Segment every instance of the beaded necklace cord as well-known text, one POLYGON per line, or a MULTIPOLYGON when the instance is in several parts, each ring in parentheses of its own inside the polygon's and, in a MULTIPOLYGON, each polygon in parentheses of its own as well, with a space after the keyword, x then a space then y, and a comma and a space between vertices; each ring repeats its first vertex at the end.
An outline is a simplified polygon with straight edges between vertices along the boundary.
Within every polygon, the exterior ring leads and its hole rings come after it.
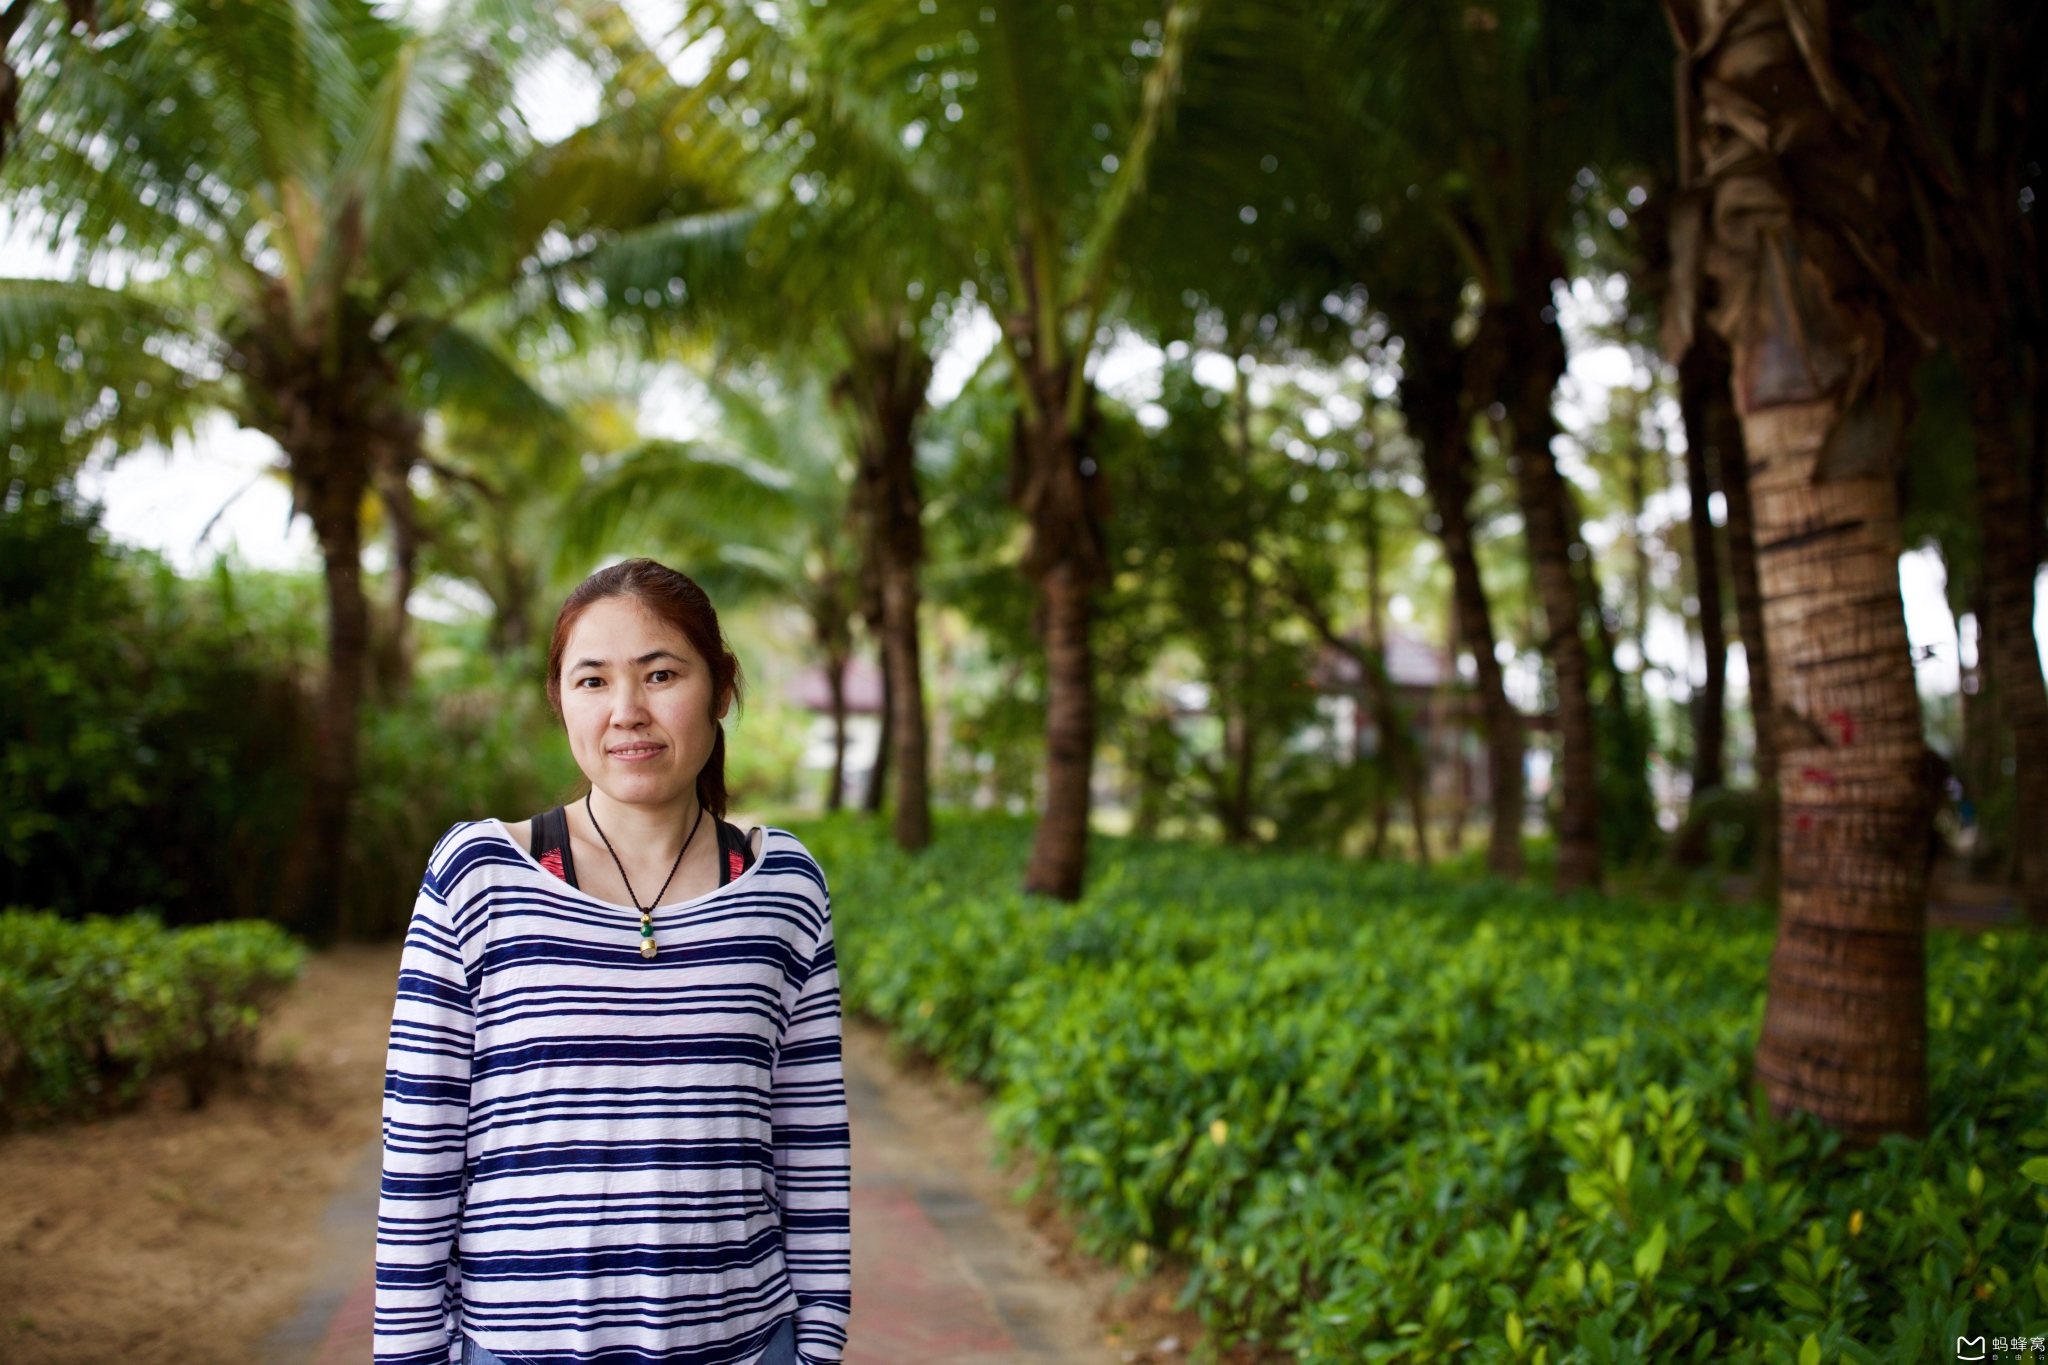
POLYGON ((652 911, 665 893, 702 822, 703 808, 700 803, 698 815, 660 888, 646 906, 641 905, 613 845, 596 820, 589 795, 585 795, 586 814, 612 858, 632 903, 641 916, 641 937, 640 952, 643 959, 653 959, 657 953, 652 916, 652 911))

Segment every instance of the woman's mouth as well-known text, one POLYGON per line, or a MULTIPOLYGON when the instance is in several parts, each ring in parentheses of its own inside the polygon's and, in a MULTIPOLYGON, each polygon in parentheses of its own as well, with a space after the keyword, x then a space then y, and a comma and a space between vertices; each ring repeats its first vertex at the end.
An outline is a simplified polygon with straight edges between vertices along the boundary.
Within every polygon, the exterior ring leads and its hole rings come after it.
POLYGON ((609 756, 619 761, 630 762, 647 761, 665 752, 666 745, 650 743, 634 743, 608 749, 609 756))

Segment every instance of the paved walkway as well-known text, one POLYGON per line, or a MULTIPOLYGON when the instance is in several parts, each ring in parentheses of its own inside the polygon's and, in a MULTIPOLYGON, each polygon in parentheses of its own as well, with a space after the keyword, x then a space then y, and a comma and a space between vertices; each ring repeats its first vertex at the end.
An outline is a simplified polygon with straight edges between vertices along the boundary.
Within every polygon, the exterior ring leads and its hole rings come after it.
MULTIPOLYGON (((851 1024, 845 1049, 853 1138, 854 1311, 846 1365, 1120 1365, 1123 1355, 1106 1345, 1093 1308, 1101 1285, 1082 1285, 1052 1268, 1053 1252, 1009 1199, 1001 1178, 989 1168, 986 1133, 979 1113, 891 1062, 879 1032, 851 1024)), ((378 1152, 369 1149, 325 1212, 322 1253, 296 1316, 265 1342, 258 1356, 263 1365, 368 1365, 371 1353, 371 1252, 374 1239, 378 1152)))

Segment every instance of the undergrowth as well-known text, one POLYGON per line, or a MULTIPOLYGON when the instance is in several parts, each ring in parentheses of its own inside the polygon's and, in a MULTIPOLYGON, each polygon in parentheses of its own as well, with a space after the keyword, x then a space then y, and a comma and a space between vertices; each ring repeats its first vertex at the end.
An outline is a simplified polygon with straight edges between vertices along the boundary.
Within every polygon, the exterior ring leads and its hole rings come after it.
POLYGON ((1957 1336, 1985 1334, 2019 1360, 2048 1327, 2048 1193, 2020 1168, 2048 1180, 2048 943, 2028 935, 1935 936, 1930 958, 1931 1134, 1852 1151, 1813 1123, 1771 1121, 1749 1074, 1771 941, 1771 920, 1753 908, 1581 896, 1320 857, 1098 839, 1086 898, 1069 906, 1018 894, 1028 828, 1014 821, 953 820, 920 858, 897 853, 872 825, 847 819, 804 829, 831 880, 847 1003, 959 1073, 994 1088, 1001 1136, 1032 1154, 1092 1250, 1137 1269, 1162 1256, 1187 1268, 1187 1298, 1209 1325, 1209 1352, 1252 1341, 1310 1362, 1471 1360, 1481 1362, 1745 1361, 1790 1364, 1951 1359, 1957 1336))
POLYGON ((0 912, 0 1123, 40 1121, 119 1106, 157 1078, 176 1078, 195 1107, 226 1076, 249 1065, 264 1012, 299 975, 305 953, 282 929, 263 921, 237 921, 173 930, 146 916, 68 921, 52 913, 0 912))

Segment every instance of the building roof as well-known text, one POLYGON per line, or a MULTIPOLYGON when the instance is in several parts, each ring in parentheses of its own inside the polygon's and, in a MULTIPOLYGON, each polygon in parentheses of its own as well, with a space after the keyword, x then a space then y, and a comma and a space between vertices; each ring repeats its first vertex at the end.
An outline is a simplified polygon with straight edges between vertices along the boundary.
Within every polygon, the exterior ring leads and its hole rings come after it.
MULTIPOLYGON (((854 714, 878 714, 882 711, 883 689, 882 673, 877 664, 867 658, 856 656, 847 665, 844 685, 847 710, 854 714)), ((797 705, 822 714, 829 714, 831 708, 830 691, 825 671, 822 667, 811 667, 803 670, 792 679, 787 691, 788 699, 797 705)))
MULTIPOLYGON (((1396 688, 1428 690, 1442 686, 1453 675, 1444 650, 1414 634, 1396 629, 1387 631, 1385 646, 1385 664, 1389 679, 1396 688)), ((1361 690, 1364 680, 1362 668, 1356 659, 1344 651, 1326 644, 1320 649, 1313 668, 1313 678, 1318 690, 1333 692, 1352 692, 1361 690)))

